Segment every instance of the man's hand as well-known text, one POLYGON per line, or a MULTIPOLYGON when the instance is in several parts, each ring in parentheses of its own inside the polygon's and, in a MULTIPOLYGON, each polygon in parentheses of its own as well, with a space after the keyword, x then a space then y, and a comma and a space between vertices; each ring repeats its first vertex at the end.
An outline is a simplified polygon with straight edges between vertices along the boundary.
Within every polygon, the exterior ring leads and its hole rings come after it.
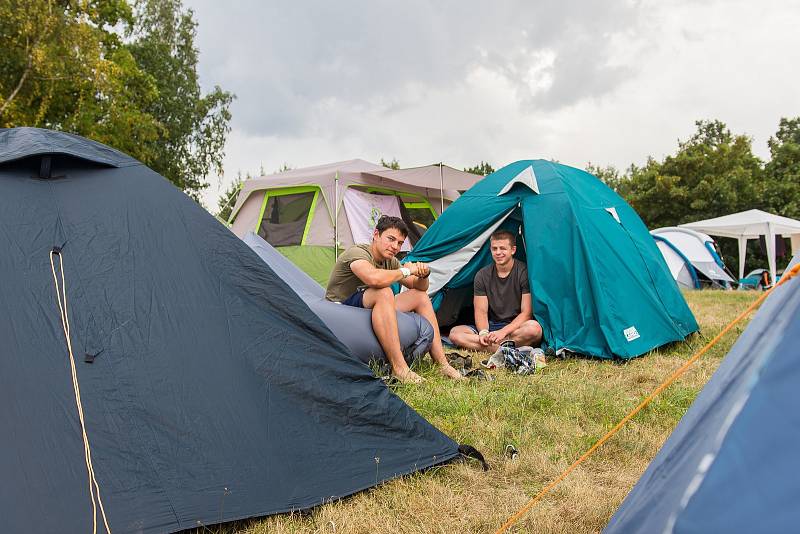
POLYGON ((479 343, 483 346, 488 347, 491 343, 489 340, 489 335, 491 335, 487 333, 483 335, 479 334, 479 343))
POLYGON ((504 329, 491 332, 486 336, 489 344, 498 344, 504 340, 507 336, 504 329))
POLYGON ((407 263, 406 266, 411 270, 411 274, 420 278, 427 278, 430 274, 430 269, 426 263, 420 262, 407 263))

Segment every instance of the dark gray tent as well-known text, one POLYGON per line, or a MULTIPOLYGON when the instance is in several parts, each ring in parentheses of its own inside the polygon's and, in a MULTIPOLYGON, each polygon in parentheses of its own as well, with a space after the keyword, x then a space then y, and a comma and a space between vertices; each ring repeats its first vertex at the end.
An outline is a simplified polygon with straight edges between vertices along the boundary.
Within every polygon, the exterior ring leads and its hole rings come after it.
MULTIPOLYGON (((250 231, 242 238, 274 272, 285 281, 311 309, 351 351, 355 355, 367 364, 373 361, 385 361, 385 355, 372 329, 370 310, 342 305, 325 300, 325 290, 314 280, 258 235, 250 231)), ((418 314, 398 312, 397 317, 399 336, 405 359, 410 362, 425 354, 428 350, 434 337, 433 329, 428 321, 418 314)))
MULTIPOLYGON (((146 166, 114 150, 76 136, 29 128, 0 130, 0 425, 5 431, 0 447, 0 523, 6 532, 87 532, 93 527, 88 463, 97 483, 92 490, 113 532, 167 532, 236 519, 308 508, 458 456, 458 446, 403 403, 360 362, 257 255, 193 201, 146 166), (63 290, 70 329, 66 337, 57 298, 63 290), (67 337, 71 339, 80 403, 71 376, 67 337), (85 424, 78 417, 79 403, 85 424)), ((102 531, 101 510, 96 517, 102 531)))
POLYGON ((763 305, 611 520, 604 533, 772 533, 796 532, 800 523, 800 478, 800 457, 796 448, 800 440, 800 311, 800 278, 795 278, 776 288, 763 305))

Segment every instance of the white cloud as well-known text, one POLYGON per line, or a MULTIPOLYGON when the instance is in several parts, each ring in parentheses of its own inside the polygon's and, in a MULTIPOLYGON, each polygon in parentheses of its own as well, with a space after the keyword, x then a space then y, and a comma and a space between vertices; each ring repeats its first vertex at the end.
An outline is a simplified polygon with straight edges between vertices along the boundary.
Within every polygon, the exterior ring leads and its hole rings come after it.
POLYGON ((236 2, 226 5, 208 0, 186 2, 197 13, 201 79, 209 86, 217 84, 237 94, 222 187, 211 187, 204 197, 208 206, 215 206, 219 190, 240 171, 272 171, 284 164, 303 166, 359 157, 372 160, 396 157, 404 167, 442 161, 462 167, 487 159, 497 167, 521 158, 551 158, 580 167, 589 161, 621 167, 674 152, 677 139, 691 136, 696 119, 721 119, 735 132, 754 136, 756 153, 767 158, 766 139, 775 132, 780 117, 800 115, 800 78, 795 67, 800 61, 800 5, 797 1, 758 3, 740 1, 712 2, 505 2, 500 4, 455 2, 280 3, 236 2))

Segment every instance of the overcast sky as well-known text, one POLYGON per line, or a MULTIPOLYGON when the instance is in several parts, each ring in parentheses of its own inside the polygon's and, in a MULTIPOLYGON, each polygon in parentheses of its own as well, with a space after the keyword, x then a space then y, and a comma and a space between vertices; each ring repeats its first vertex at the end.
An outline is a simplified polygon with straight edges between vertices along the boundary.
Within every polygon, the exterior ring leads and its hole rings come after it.
POLYGON ((356 158, 372 161, 396 158, 404 168, 438 162, 461 168, 486 160, 496 168, 520 159, 545 158, 583 168, 589 162, 622 168, 676 151, 677 141, 693 134, 696 119, 720 119, 735 132, 753 137, 755 154, 768 159, 767 139, 776 131, 780 117, 800 116, 800 0, 772 1, 469 1, 332 1, 183 0, 196 12, 201 82, 206 89, 217 85, 236 94, 223 178, 213 177, 204 202, 215 212, 217 197, 238 171, 256 173, 261 166, 270 174, 283 164, 298 167, 356 158))

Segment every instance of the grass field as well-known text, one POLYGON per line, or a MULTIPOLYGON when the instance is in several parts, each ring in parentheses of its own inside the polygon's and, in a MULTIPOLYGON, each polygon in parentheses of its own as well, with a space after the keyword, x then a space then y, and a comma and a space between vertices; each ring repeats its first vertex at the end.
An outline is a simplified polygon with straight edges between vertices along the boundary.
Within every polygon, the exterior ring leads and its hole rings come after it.
MULTIPOLYGON (((423 365, 420 372, 428 379, 423 385, 398 387, 397 394, 427 419, 458 442, 472 444, 482 452, 493 469, 484 473, 476 463, 447 465, 390 482, 303 515, 286 515, 214 527, 212 532, 247 534, 276 533, 491 533, 546 484, 556 477, 684 362, 761 294, 754 292, 708 291, 686 293, 687 299, 701 327, 701 335, 625 363, 581 359, 551 360, 539 375, 521 377, 498 371, 493 382, 477 381, 456 384, 439 377, 434 367, 423 365), (516 460, 508 459, 503 452, 509 443, 520 451, 516 460)), ((600 532, 746 325, 741 324, 555 489, 512 528, 511 532, 561 533, 600 532)))

